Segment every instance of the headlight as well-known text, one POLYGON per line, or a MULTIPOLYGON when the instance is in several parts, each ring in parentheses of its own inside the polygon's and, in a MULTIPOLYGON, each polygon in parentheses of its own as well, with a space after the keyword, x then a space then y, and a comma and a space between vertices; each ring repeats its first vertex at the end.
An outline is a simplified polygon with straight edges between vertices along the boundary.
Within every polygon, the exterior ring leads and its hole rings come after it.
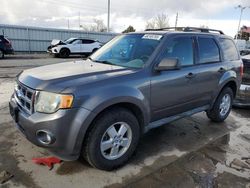
POLYGON ((64 109, 71 108, 72 106, 73 101, 73 97, 72 95, 68 95, 52 93, 48 92, 41 91, 37 93, 35 101, 35 105, 34 105, 36 113, 37 112, 49 113, 53 113, 55 112, 59 109, 64 109))

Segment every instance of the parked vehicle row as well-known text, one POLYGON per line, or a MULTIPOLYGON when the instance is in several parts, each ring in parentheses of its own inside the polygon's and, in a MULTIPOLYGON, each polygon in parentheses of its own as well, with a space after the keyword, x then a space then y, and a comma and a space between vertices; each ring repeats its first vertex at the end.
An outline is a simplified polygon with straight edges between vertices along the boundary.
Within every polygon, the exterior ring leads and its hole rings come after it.
POLYGON ((241 56, 244 56, 250 54, 249 40, 248 43, 246 40, 240 39, 236 39, 238 40, 234 40, 236 44, 237 48, 239 51, 241 56))
POLYGON ((72 54, 78 54, 89 55, 96 51, 98 49, 104 44, 96 40, 80 38, 70 38, 64 41, 58 40, 52 40, 51 45, 48 47, 47 52, 56 56, 57 57, 67 58, 68 57, 72 54))
POLYGON ((242 84, 241 85, 237 96, 234 102, 235 107, 236 106, 243 107, 250 107, 250 55, 246 55, 248 56, 242 56, 242 60, 244 65, 244 71, 242 80, 242 84))
POLYGON ((5 54, 13 54, 14 52, 14 50, 13 50, 11 42, 4 36, 2 35, 0 35, 0 59, 3 59, 5 54))
MULTIPOLYGON (((136 149, 141 135, 149 130, 166 124, 173 121, 199 112, 204 111, 211 120, 217 122, 222 122, 228 117, 235 97, 240 86, 243 74, 243 64, 233 39, 225 35, 221 31, 201 28, 192 28, 167 28, 142 32, 124 34, 116 37, 97 51, 86 60, 56 64, 25 70, 17 76, 15 89, 10 101, 10 113, 15 121, 17 126, 29 141, 38 146, 46 148, 55 155, 65 160, 75 160, 82 157, 94 167, 105 170, 111 170, 119 167, 127 162, 131 157, 136 149)), ((68 45, 63 43, 58 49, 68 45)))

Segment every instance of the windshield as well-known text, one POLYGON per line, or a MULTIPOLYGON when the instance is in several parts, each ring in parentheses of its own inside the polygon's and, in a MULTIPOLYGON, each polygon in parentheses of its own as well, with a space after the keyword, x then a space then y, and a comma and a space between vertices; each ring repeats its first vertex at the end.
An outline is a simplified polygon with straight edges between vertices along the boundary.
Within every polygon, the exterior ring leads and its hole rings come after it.
POLYGON ((162 40, 162 35, 150 34, 134 34, 130 35, 121 35, 115 38, 106 44, 90 57, 91 60, 96 62, 113 64, 115 65, 133 68, 142 68, 151 55, 154 51, 160 42, 161 38, 162 40))

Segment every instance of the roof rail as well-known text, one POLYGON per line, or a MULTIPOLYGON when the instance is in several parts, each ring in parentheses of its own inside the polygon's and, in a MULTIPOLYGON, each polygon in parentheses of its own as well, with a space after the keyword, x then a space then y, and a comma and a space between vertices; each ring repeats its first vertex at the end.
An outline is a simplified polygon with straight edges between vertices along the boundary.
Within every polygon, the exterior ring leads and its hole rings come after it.
POLYGON ((213 33, 218 33, 224 35, 224 33, 220 30, 211 29, 207 28, 191 27, 165 27, 167 28, 153 29, 147 29, 144 31, 157 31, 172 30, 177 31, 192 32, 198 32, 213 33))

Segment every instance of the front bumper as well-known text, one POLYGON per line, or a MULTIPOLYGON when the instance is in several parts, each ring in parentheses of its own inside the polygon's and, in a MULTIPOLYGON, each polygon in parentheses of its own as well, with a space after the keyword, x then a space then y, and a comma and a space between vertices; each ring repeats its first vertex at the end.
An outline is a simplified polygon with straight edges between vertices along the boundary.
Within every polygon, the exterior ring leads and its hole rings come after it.
MULTIPOLYGON (((75 108, 63 110, 59 110, 52 114, 48 114, 40 113, 36 112, 30 115, 18 108, 18 106, 14 98, 11 98, 10 104, 10 112, 12 116, 16 123, 17 127, 28 140, 34 144, 40 147, 46 148, 48 150, 54 155, 64 160, 74 160, 78 159, 81 151, 82 139, 78 139, 84 136, 85 132, 81 136, 83 126, 88 125, 89 123, 87 118, 91 116, 91 112, 83 108, 75 108), (41 130, 49 133, 54 137, 53 143, 47 145, 40 142, 36 133, 41 130)), ((86 131, 85 127, 83 131, 86 131)))
POLYGON ((244 107, 245 106, 250 106, 250 85, 248 85, 242 84, 240 87, 240 88, 235 100, 234 101, 234 106, 244 107))
POLYGON ((54 47, 50 48, 48 48, 47 51, 47 53, 52 54, 59 54, 59 49, 58 49, 54 47))

